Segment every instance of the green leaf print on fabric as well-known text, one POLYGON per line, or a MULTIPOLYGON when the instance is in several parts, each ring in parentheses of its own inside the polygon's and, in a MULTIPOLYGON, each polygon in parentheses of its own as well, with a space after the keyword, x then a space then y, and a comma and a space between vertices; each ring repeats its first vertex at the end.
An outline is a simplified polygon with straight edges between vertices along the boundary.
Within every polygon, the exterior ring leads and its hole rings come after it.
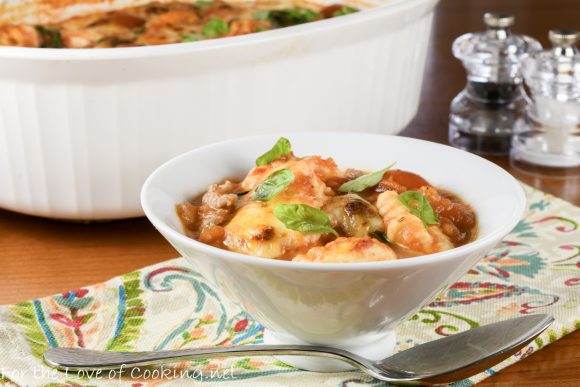
POLYGON ((530 278, 534 278, 536 274, 537 274, 546 266, 543 259, 538 252, 529 252, 531 253, 517 254, 509 256, 511 264, 507 264, 501 267, 505 270, 512 273, 519 274, 523 275, 530 278))
POLYGON ((12 317, 13 322, 24 329, 24 334, 29 345, 31 352, 36 358, 41 359, 46 349, 50 346, 56 346, 56 342, 52 333, 46 325, 44 314, 42 306, 38 300, 19 303, 11 307, 12 317))
POLYGON ((464 316, 454 313, 440 311, 438 310, 422 309, 409 319, 413 321, 417 320, 426 324, 436 324, 442 322, 443 317, 447 316, 451 317, 456 321, 452 323, 438 325, 434 330, 438 334, 442 336, 447 336, 453 333, 459 332, 466 329, 460 329, 458 326, 458 322, 462 322, 467 324, 469 329, 475 328, 481 325, 477 322, 464 316), (428 315, 424 317, 419 317, 422 314, 428 315))
POLYGON ((238 360, 235 364, 235 366, 246 370, 259 370, 259 367, 255 366, 257 365, 252 364, 251 358, 245 358, 238 360))
POLYGON ((4 375, 0 374, 0 384, 4 384, 9 385, 7 384, 12 384, 12 381, 6 377, 4 375))
POLYGON ((532 230, 534 230, 533 226, 529 221, 525 220, 522 220, 518 222, 518 223, 515 227, 511 232, 510 234, 519 238, 533 238, 537 237, 537 234, 532 230))
POLYGON ((472 270, 473 273, 483 273, 488 274, 506 281, 511 278, 513 274, 522 275, 534 279, 542 270, 546 268, 545 259, 536 251, 531 251, 518 254, 511 253, 515 248, 516 244, 512 244, 512 249, 498 250, 494 251, 479 262, 472 270))
POLYGON ((531 204, 529 207, 530 210, 537 209, 541 211, 545 210, 550 204, 551 203, 545 200, 541 200, 531 204))
POLYGON ((140 272, 136 271, 127 274, 122 277, 123 284, 118 287, 118 312, 116 326, 114 335, 107 344, 106 349, 112 351, 129 351, 133 349, 135 342, 140 338, 141 327, 144 322, 145 303, 139 298, 143 293, 140 282, 140 272))

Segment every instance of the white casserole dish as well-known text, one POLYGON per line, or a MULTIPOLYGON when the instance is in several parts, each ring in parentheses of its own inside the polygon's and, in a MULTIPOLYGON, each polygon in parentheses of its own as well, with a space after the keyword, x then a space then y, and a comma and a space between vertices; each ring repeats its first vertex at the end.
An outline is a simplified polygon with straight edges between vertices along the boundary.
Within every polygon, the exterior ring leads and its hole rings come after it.
POLYGON ((104 49, 77 49, 73 50, 0 47, 0 207, 34 215, 67 219, 108 219, 141 216, 139 190, 147 175, 160 163, 185 151, 213 141, 254 134, 295 130, 352 130, 393 134, 403 128, 417 111, 435 0, 393 0, 382 6, 355 14, 282 29, 236 37, 173 45, 104 49))

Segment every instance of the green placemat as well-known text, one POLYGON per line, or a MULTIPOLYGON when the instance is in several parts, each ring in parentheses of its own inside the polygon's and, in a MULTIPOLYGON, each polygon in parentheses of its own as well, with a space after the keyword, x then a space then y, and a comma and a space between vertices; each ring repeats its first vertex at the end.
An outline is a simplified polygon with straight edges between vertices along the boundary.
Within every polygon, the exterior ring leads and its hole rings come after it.
MULTIPOLYGON (((259 343, 262 339, 262 327, 240 308, 223 297, 183 259, 179 258, 148 267, 102 283, 53 296, 0 307, 0 382, 27 386, 46 385, 157 385, 286 386, 290 385, 313 386, 371 386, 387 385, 358 372, 334 373, 315 373, 298 370, 270 357, 250 357, 181 363, 173 368, 139 369, 132 374, 137 380, 120 380, 107 372, 82 376, 57 372, 44 365, 40 357, 46 348, 60 346, 120 351, 158 350, 202 346, 259 343)), ((505 239, 465 276, 397 329, 399 350, 485 324, 523 314, 546 313, 555 316, 556 322, 533 343, 502 363, 474 377, 458 382, 457 386, 471 385, 518 361, 580 327, 580 304, 578 288, 580 284, 580 208, 526 186, 528 209, 526 216, 505 239)))

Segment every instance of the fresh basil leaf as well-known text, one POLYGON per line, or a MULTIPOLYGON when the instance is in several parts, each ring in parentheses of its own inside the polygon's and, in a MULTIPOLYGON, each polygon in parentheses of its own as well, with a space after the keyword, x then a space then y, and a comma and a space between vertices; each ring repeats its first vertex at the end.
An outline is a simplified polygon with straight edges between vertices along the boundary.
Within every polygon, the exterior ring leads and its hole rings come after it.
POLYGON ((62 37, 60 31, 55 29, 48 28, 38 25, 35 28, 41 38, 41 47, 46 48, 63 48, 62 37))
POLYGON ((202 33, 205 37, 210 38, 215 38, 220 37, 226 35, 229 31, 229 27, 227 23, 223 20, 215 18, 207 22, 202 28, 202 33))
POLYGON ((370 233, 369 232, 369 236, 385 244, 387 244, 390 242, 387 237, 385 233, 381 231, 375 231, 370 233))
POLYGON ((392 164, 385 168, 374 173, 366 174, 355 179, 347 182, 343 184, 339 187, 339 192, 361 192, 368 188, 373 186, 379 183, 382 179, 385 172, 392 167, 396 163, 392 163, 392 164))
POLYGON ((262 201, 266 201, 271 199, 286 188, 290 184, 294 181, 294 176, 292 172, 288 169, 281 169, 269 175, 256 189, 253 196, 254 200, 262 201))
POLYGON ((195 5, 201 8, 207 7, 213 4, 213 0, 197 0, 195 3, 195 5))
POLYGON ((358 12, 359 11, 355 8, 348 6, 342 6, 342 7, 334 12, 333 11, 332 17, 342 16, 345 15, 358 12))
POLYGON ((309 234, 312 233, 331 233, 337 235, 339 234, 332 228, 330 218, 324 211, 304 204, 278 204, 274 209, 274 214, 278 220, 282 222, 287 228, 309 234))
POLYGON ((270 15, 270 11, 266 10, 259 10, 254 13, 253 18, 256 20, 264 21, 268 19, 270 15))
POLYGON ((202 38, 198 33, 193 32, 186 34, 182 35, 181 40, 183 42, 193 42, 201 40, 202 38))
POLYGON ((261 166, 266 165, 278 159, 291 153, 292 152, 291 145, 289 140, 283 137, 280 137, 271 149, 256 159, 256 166, 261 166))
POLYGON ((439 220, 436 213, 428 201, 426 197, 419 192, 415 191, 405 191, 399 195, 399 199, 410 211, 414 215, 421 219, 425 226, 439 224, 439 220))
POLYGON ((319 14, 315 11, 304 8, 293 8, 295 9, 281 10, 276 10, 270 11, 269 15, 269 19, 276 25, 281 27, 285 27, 309 22, 319 19, 319 14))

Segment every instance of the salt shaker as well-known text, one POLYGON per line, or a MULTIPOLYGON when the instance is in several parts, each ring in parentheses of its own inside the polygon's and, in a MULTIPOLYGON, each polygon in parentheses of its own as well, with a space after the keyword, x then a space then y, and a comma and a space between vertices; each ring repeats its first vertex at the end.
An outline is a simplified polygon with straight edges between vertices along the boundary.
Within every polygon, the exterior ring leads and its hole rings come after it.
POLYGON ((485 154, 508 154, 510 148, 513 129, 523 118, 527 102, 523 88, 520 67, 520 60, 523 55, 542 50, 539 42, 527 36, 512 34, 509 29, 514 23, 514 16, 505 14, 486 13, 483 20, 488 29, 484 32, 464 34, 454 41, 452 49, 454 56, 462 61, 467 73, 467 85, 453 100, 450 108, 449 141, 453 146, 473 152, 485 154))
POLYGON ((531 54, 522 60, 523 74, 531 95, 531 103, 527 110, 526 119, 518 128, 513 140, 512 158, 517 161, 548 167, 569 168, 580 168, 580 54, 576 46, 580 38, 580 31, 566 30, 551 30, 548 35, 553 47, 551 49, 531 54))

